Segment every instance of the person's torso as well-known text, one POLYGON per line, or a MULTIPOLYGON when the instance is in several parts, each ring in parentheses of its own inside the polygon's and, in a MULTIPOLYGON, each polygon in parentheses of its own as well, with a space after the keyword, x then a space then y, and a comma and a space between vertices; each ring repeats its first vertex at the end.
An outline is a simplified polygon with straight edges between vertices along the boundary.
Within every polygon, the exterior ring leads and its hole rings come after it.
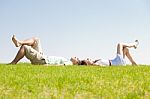
POLYGON ((46 63, 52 65, 72 65, 72 62, 69 60, 63 57, 51 56, 49 56, 45 58, 46 63))

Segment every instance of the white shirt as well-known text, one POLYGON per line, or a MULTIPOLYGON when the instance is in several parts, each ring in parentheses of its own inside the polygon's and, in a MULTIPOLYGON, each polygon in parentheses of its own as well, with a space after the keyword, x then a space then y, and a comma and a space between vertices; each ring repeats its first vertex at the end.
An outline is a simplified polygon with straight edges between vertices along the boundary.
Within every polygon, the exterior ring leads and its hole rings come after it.
POLYGON ((63 57, 51 56, 46 56, 48 57, 44 57, 44 58, 46 62, 46 64, 55 65, 73 65, 73 64, 70 60, 63 57))

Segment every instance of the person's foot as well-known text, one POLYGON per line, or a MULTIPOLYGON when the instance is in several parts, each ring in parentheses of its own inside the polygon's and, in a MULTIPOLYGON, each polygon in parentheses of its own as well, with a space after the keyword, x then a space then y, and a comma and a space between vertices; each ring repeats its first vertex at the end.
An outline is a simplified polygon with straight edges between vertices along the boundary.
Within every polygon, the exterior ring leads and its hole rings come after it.
POLYGON ((13 35, 12 40, 16 47, 22 46, 21 45, 21 44, 19 40, 16 40, 18 39, 14 36, 16 35, 13 35))
POLYGON ((7 63, 9 64, 5 64, 8 65, 15 65, 17 63, 7 63))
POLYGON ((134 62, 133 61, 132 66, 136 66, 138 65, 134 62))
POLYGON ((137 40, 135 40, 135 44, 134 48, 136 49, 139 44, 139 41, 137 40))

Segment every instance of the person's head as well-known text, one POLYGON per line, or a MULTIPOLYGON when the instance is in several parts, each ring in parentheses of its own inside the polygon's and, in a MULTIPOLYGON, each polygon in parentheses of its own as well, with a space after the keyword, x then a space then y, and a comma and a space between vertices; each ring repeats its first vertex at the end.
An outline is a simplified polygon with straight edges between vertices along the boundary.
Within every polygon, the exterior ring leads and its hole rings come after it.
POLYGON ((79 63, 79 58, 75 57, 71 57, 70 61, 74 64, 72 65, 78 65, 79 63))
POLYGON ((73 65, 88 65, 88 64, 87 60, 78 60, 80 59, 76 57, 72 57, 70 60, 72 61, 73 65))
POLYGON ((87 58, 86 61, 88 65, 93 65, 93 60, 89 58, 87 58))

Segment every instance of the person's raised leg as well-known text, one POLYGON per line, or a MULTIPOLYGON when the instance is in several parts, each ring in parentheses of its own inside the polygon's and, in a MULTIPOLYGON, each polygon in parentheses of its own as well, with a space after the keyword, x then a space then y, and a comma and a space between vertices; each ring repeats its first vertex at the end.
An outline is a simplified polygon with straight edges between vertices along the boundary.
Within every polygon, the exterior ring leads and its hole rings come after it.
POLYGON ((20 61, 25 55, 25 50, 24 46, 21 46, 17 54, 14 59, 10 64, 17 64, 19 60, 20 61))
POLYGON ((123 49, 127 47, 128 48, 132 48, 132 47, 136 49, 139 43, 138 40, 134 40, 136 41, 132 43, 119 43, 117 46, 117 54, 119 54, 123 56, 124 59, 125 55, 123 52, 123 49))
POLYGON ((137 65, 135 61, 133 59, 130 53, 128 48, 126 46, 123 50, 123 53, 126 57, 127 55, 127 57, 132 64, 133 65, 137 65))
POLYGON ((18 47, 24 45, 33 46, 35 44, 36 38, 32 38, 24 40, 18 40, 15 35, 13 35, 12 40, 16 47, 18 47))
POLYGON ((28 39, 22 40, 18 40, 15 35, 13 35, 12 40, 16 47, 23 46, 21 45, 26 45, 30 46, 34 49, 41 53, 42 55, 42 50, 41 46, 40 39, 39 39, 36 37, 35 37, 28 39))

